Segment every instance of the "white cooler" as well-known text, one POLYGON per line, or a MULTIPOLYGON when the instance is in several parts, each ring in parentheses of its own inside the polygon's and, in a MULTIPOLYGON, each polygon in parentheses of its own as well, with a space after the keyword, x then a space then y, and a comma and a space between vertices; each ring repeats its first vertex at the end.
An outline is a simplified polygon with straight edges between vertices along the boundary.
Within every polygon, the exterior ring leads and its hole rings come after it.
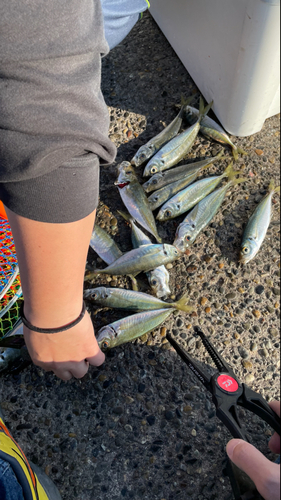
POLYGON ((151 6, 150 12, 183 63, 194 81, 207 101, 214 101, 213 110, 226 131, 235 136, 247 136, 260 131, 266 118, 278 114, 280 107, 280 0, 150 0, 151 6))

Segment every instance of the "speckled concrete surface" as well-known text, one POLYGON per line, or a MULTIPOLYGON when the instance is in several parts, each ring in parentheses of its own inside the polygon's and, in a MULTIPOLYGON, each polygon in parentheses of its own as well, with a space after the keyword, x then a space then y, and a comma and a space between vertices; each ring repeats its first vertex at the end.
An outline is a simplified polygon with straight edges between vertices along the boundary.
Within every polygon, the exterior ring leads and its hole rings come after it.
MULTIPOLYGON (((226 463, 225 446, 231 436, 215 415, 214 406, 204 388, 170 348, 164 335, 170 330, 190 354, 205 363, 210 361, 200 341, 194 337, 193 326, 200 325, 241 379, 268 399, 280 398, 280 348, 279 329, 280 307, 280 253, 279 230, 280 202, 278 194, 274 197, 272 221, 265 241, 257 257, 244 268, 238 264, 239 249, 244 226, 255 207, 265 193, 271 178, 279 186, 280 124, 278 115, 267 120, 261 132, 246 138, 233 138, 237 145, 247 151, 248 155, 240 158, 237 165, 247 179, 246 183, 231 189, 218 214, 181 259, 170 266, 171 288, 174 299, 188 292, 195 311, 190 315, 175 314, 160 328, 135 342, 110 351, 105 364, 99 369, 91 369, 83 380, 65 383, 33 366, 29 366, 19 373, 2 375, 0 379, 1 401, 7 424, 29 458, 43 468, 57 484, 64 500, 120 500, 124 498, 159 500, 231 500, 232 494, 228 478, 223 475, 226 463)), ((103 66, 103 88, 111 119, 110 136, 119 148, 116 163, 102 169, 98 221, 113 237, 123 252, 131 249, 129 228, 116 211, 123 207, 115 184, 117 163, 131 159, 139 147, 164 128, 176 115, 182 94, 186 96, 197 93, 195 85, 150 15, 146 14, 126 40, 106 57, 103 66)), ((248 430, 251 441, 268 455, 267 442, 272 430, 257 418, 242 411, 241 416, 248 430)), ((216 154, 222 147, 200 135, 188 156, 197 159, 216 154)), ((121 317, 120 312, 97 310, 89 303, 96 328, 121 317)), ((125 278, 101 276, 85 283, 86 288, 95 284, 130 287, 130 281, 125 278)), ((177 226, 183 217, 157 225, 164 241, 172 244, 177 226)), ((223 161, 208 169, 203 175, 221 173, 229 162, 223 161)), ((88 268, 104 266, 93 251, 89 251, 88 268)), ((148 283, 144 274, 138 280, 141 291, 148 291, 148 283)), ((137 168, 141 180, 142 167, 137 168)))

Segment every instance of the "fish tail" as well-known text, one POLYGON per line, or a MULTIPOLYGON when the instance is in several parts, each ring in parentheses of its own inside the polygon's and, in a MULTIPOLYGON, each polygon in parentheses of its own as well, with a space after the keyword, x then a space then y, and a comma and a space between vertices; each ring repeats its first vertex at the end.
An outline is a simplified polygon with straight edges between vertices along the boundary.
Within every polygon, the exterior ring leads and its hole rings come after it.
POLYGON ((241 148, 237 148, 238 153, 243 155, 247 155, 248 153, 241 148))
POLYGON ((242 172, 240 171, 235 171, 233 167, 233 162, 231 162, 225 170, 222 175, 223 177, 227 177, 229 180, 229 181, 233 182, 235 179, 236 175, 240 174, 242 172))
POLYGON ((213 158, 217 160, 218 159, 225 159, 229 157, 225 156, 224 151, 224 150, 222 150, 213 158))
POLYGON ((232 148, 232 153, 235 161, 239 160, 238 159, 238 155, 240 154, 245 155, 249 154, 242 149, 237 147, 238 146, 233 145, 232 148))
MULTIPOLYGON (((241 178, 237 179, 233 179, 232 181, 232 184, 237 185, 247 181, 249 179, 245 178, 241 178)), ((237 172, 236 173, 237 175, 237 172)))
POLYGON ((203 169, 201 170, 204 170, 210 167, 210 164, 218 160, 230 159, 229 158, 229 157, 224 155, 224 151, 222 150, 220 153, 211 159, 210 163, 209 163, 201 168, 203 169))
POLYGON ((200 95, 199 113, 198 119, 199 123, 200 123, 205 116, 210 110, 213 104, 213 101, 211 101, 205 108, 204 106, 204 102, 202 97, 200 95))
POLYGON ((280 194, 280 186, 275 187, 275 183, 274 179, 271 179, 270 183, 268 187, 268 192, 270 193, 279 192, 280 194))
POLYGON ((185 110, 186 106, 189 106, 193 100, 194 98, 194 96, 190 96, 186 98, 185 97, 184 95, 181 95, 181 105, 180 116, 183 117, 185 110))
POLYGON ((177 310, 180 310, 189 313, 193 311, 194 309, 192 306, 188 305, 188 295, 186 294, 173 305, 175 306, 177 310))

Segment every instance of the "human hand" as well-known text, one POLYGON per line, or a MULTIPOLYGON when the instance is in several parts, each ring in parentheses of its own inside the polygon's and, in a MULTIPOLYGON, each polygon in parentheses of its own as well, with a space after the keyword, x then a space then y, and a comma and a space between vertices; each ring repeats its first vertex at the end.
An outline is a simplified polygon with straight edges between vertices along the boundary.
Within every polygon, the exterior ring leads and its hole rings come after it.
POLYGON ((34 332, 24 326, 24 337, 27 348, 34 364, 42 368, 47 371, 53 371, 55 375, 65 381, 69 380, 73 377, 78 378, 82 378, 88 371, 89 365, 100 366, 105 361, 105 356, 100 349, 95 338, 93 324, 87 310, 84 317, 76 326, 66 331, 54 334, 45 334, 34 332))
MULTIPOLYGON (((280 500, 280 465, 271 462, 260 452, 252 445, 240 439, 233 439, 227 444, 226 451, 231 461, 248 475, 255 484, 257 489, 265 500, 280 500)), ((269 441, 269 448, 274 453, 280 453, 280 437, 276 432, 269 441)), ((274 412, 280 416, 280 402, 274 401, 270 403, 270 405, 274 412)))

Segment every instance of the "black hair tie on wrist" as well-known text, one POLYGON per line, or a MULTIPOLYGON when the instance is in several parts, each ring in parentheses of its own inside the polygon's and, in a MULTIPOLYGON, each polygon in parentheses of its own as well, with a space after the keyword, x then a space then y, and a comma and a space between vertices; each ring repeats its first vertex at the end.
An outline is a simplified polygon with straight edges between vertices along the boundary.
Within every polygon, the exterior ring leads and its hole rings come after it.
POLYGON ((63 332, 69 329, 70 329, 79 323, 83 318, 85 314, 86 310, 86 305, 84 301, 83 300, 83 305, 82 310, 78 318, 70 323, 64 326, 57 328, 40 328, 36 327, 30 323, 29 322, 26 318, 24 314, 24 301, 22 301, 21 308, 21 313, 20 311, 22 321, 25 326, 31 330, 39 333, 48 334, 53 334, 63 332))

